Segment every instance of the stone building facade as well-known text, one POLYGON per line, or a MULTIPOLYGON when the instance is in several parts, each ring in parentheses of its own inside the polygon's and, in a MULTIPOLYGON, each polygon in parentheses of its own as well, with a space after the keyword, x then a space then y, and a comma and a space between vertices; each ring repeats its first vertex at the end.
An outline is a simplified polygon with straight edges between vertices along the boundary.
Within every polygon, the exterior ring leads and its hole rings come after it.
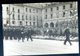
MULTIPOLYGON (((61 31, 62 33, 67 26, 70 27, 72 33, 73 30, 75 33, 75 30, 78 34, 78 13, 77 2, 55 2, 50 4, 44 3, 46 5, 41 7, 39 6, 31 6, 23 4, 4 4, 2 5, 3 9, 2 7, 3 19, 3 25, 12 26, 24 26, 22 27, 26 26, 24 27, 30 27, 28 26, 35 28, 39 28, 43 30, 41 31, 46 31, 50 29, 52 29, 52 30, 55 34, 55 31, 57 31, 59 35, 61 31)), ((32 5, 34 5, 33 3, 32 5)))

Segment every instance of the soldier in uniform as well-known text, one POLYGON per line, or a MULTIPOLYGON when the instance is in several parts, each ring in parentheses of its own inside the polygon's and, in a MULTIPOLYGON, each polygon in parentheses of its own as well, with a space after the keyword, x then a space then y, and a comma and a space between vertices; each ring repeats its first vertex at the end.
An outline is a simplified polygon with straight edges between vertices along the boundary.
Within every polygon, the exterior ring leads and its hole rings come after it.
POLYGON ((8 31, 8 36, 10 39, 11 41, 12 39, 12 32, 10 28, 8 31))
POLYGON ((22 42, 24 42, 25 38, 24 32, 22 30, 21 32, 22 42))
POLYGON ((17 32, 18 41, 22 40, 21 39, 21 30, 18 29, 17 32))
POLYGON ((22 27, 21 32, 22 42, 24 42, 26 34, 26 30, 23 28, 22 27))
POLYGON ((13 32, 13 34, 15 41, 17 38, 16 30, 18 29, 14 29, 13 32))
POLYGON ((68 27, 65 29, 64 35, 65 33, 66 38, 64 42, 64 45, 66 45, 67 40, 70 44, 71 46, 72 44, 70 40, 70 31, 68 27))
POLYGON ((28 29, 28 35, 27 33, 28 38, 27 36, 27 41, 28 41, 30 37, 31 41, 33 41, 32 36, 33 32, 31 28, 28 29))

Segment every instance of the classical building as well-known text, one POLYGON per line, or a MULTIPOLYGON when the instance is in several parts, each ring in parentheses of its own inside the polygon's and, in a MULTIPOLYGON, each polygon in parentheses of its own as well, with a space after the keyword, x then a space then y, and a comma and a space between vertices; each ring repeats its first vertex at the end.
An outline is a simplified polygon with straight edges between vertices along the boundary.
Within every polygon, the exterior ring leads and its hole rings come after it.
POLYGON ((12 26, 22 26, 29 27, 30 26, 36 28, 36 27, 39 28, 44 28, 45 31, 49 29, 52 29, 55 33, 55 30, 58 30, 59 34, 62 30, 63 33, 64 30, 62 29, 65 29, 68 25, 71 29, 71 31, 75 31, 74 30, 78 32, 78 12, 77 8, 78 10, 77 6, 77 2, 55 2, 51 3, 36 3, 32 4, 34 3, 28 4, 4 4, 2 5, 3 9, 2 8, 3 18, 3 25, 12 26))
POLYGON ((25 6, 18 4, 5 4, 1 6, 3 7, 3 9, 2 14, 3 12, 3 24, 7 24, 7 26, 32 26, 36 27, 40 25, 38 25, 39 23, 37 22, 43 18, 41 18, 42 10, 43 9, 34 7, 23 5, 25 6))
POLYGON ((58 30, 60 34, 60 30, 61 31, 63 32, 66 27, 69 26, 71 29, 71 31, 74 31, 71 26, 74 26, 75 24, 76 29, 74 30, 78 32, 78 17, 77 13, 78 15, 77 8, 78 10, 77 6, 77 2, 62 2, 60 3, 56 3, 48 5, 47 6, 43 8, 43 14, 42 12, 43 16, 42 15, 43 19, 43 27, 47 29, 53 29, 53 31, 58 30))

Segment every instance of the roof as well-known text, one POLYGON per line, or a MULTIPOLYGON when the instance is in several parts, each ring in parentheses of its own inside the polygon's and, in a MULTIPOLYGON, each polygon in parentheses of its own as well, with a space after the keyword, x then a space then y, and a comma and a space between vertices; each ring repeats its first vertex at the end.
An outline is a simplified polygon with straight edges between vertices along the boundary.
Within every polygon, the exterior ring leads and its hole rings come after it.
POLYGON ((68 4, 73 2, 47 2, 45 3, 27 3, 15 4, 13 5, 24 6, 37 8, 44 8, 48 7, 53 6, 64 4, 68 4))

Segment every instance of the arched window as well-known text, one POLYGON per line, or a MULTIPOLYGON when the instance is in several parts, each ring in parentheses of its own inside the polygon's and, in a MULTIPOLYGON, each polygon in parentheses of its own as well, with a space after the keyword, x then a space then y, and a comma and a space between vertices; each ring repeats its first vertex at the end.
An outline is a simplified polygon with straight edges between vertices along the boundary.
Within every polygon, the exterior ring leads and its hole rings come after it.
POLYGON ((46 24, 43 26, 48 27, 48 23, 44 23, 46 24))
POLYGON ((54 23, 51 22, 50 25, 50 27, 54 27, 54 23))

